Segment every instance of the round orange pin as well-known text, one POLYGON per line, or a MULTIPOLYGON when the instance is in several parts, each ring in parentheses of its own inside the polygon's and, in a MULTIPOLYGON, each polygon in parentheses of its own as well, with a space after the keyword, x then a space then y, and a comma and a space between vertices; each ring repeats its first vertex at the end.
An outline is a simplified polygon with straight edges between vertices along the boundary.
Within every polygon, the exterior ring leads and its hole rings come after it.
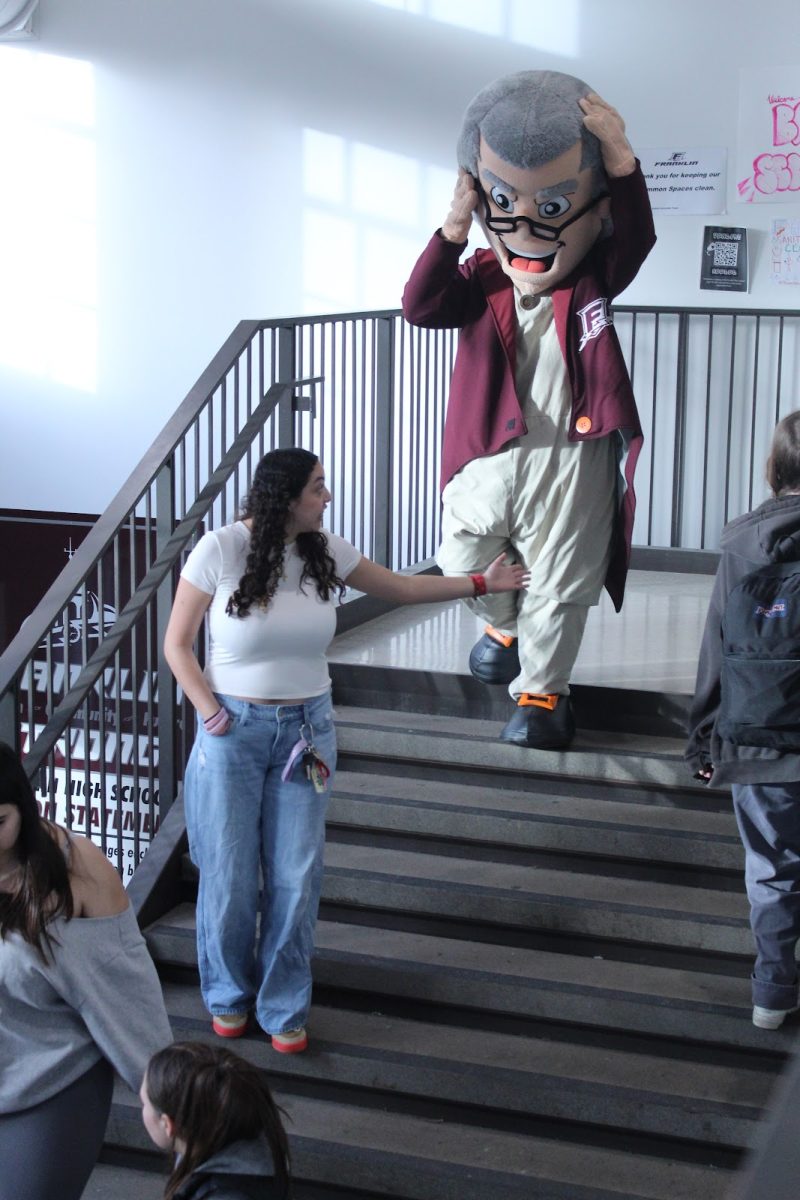
POLYGON ((586 434, 592 429, 592 420, 587 416, 580 416, 576 422, 576 429, 579 434, 586 434))

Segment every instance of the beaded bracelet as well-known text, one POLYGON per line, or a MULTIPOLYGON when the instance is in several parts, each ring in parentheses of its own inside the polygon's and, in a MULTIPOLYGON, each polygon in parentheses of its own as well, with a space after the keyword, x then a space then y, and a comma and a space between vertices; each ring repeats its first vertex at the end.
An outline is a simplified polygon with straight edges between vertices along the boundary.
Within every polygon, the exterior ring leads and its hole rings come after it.
POLYGON ((474 592, 474 596, 477 597, 482 596, 487 594, 487 587, 485 577, 483 574, 471 574, 470 578, 473 584, 474 592))

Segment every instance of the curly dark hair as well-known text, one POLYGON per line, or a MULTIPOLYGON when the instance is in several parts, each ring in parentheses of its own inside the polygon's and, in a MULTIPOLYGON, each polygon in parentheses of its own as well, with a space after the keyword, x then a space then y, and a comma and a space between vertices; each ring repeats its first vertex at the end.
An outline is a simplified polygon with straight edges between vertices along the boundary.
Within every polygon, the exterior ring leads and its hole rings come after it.
POLYGON ((292 1194, 290 1151, 279 1108, 273 1099, 265 1078, 254 1066, 226 1048, 188 1041, 174 1043, 157 1052, 150 1060, 145 1073, 145 1091, 153 1107, 170 1118, 174 1125, 175 1135, 186 1147, 176 1162, 167 1183, 164 1200, 171 1200, 201 1163, 235 1142, 265 1138, 272 1156, 274 1169, 273 1186, 265 1195, 287 1198, 292 1194))
MULTIPOLYGON (((299 448, 270 450, 260 461, 253 476, 250 491, 243 503, 241 518, 252 520, 250 548, 239 584, 229 599, 226 610, 229 615, 247 616, 254 603, 266 607, 275 593, 282 573, 286 545, 285 536, 292 501, 299 498, 319 460, 312 452, 299 448)), ((304 563, 300 587, 311 579, 322 601, 327 601, 334 592, 344 593, 345 585, 336 573, 336 567, 323 532, 301 532, 296 538, 297 549, 304 563)))

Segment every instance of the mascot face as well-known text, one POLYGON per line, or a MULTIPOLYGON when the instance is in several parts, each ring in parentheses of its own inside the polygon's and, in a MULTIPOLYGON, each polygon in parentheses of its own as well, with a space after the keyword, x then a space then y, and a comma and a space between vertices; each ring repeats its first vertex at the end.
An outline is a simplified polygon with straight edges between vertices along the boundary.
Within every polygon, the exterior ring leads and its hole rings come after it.
POLYGON ((597 196, 594 187, 594 173, 591 167, 580 169, 582 150, 580 142, 546 164, 533 169, 517 168, 501 159, 481 136, 478 164, 479 215, 486 234, 503 270, 522 294, 545 294, 566 278, 583 259, 600 236, 604 218, 609 216, 610 204, 606 193, 597 196))

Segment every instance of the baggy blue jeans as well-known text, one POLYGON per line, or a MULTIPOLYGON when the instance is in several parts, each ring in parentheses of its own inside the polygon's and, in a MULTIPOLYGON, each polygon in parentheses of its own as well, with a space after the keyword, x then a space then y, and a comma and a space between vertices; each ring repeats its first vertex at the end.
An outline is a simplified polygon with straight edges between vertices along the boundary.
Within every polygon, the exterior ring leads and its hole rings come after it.
POLYGON ((197 907, 197 945, 202 994, 208 1010, 214 1015, 244 1013, 254 1008, 258 1022, 267 1033, 281 1033, 305 1025, 311 1001, 311 956, 322 879, 326 809, 336 763, 336 743, 330 692, 301 705, 256 705, 224 695, 217 696, 232 718, 231 728, 224 736, 210 736, 200 723, 185 775, 185 808, 191 858, 200 871, 197 907), (317 793, 308 780, 299 757, 288 780, 280 777, 303 729, 331 772, 324 793, 317 793))
POLYGON ((788 782, 781 784, 733 785, 732 790, 735 813, 745 851, 745 879, 750 908, 750 921, 756 949, 756 959, 752 977, 752 998, 755 1005, 775 1010, 789 1010, 798 1004, 798 980, 795 952, 800 933, 800 782, 788 782))

